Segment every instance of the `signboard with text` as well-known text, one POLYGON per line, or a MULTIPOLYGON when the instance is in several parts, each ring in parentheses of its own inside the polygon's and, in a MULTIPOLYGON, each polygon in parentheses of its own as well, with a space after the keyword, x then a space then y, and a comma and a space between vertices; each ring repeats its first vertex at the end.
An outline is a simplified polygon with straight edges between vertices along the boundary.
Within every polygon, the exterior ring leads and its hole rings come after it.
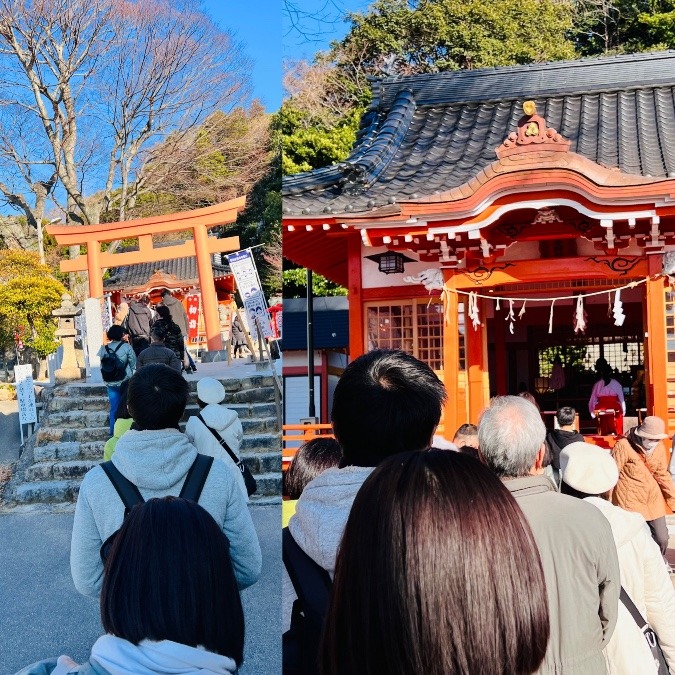
POLYGON ((191 294, 186 296, 186 310, 188 318, 188 337, 191 342, 198 337, 199 321, 200 295, 191 294))
POLYGON ((14 369, 16 394, 17 395, 19 414, 19 421, 21 425, 32 423, 37 423, 37 414, 31 363, 22 365, 16 365, 14 369))
POLYGON ((249 249, 226 255, 232 272, 234 274, 238 289, 247 315, 249 327, 253 339, 257 339, 256 318, 257 318, 264 336, 269 338, 274 337, 268 313, 267 302, 264 296, 254 259, 249 249))

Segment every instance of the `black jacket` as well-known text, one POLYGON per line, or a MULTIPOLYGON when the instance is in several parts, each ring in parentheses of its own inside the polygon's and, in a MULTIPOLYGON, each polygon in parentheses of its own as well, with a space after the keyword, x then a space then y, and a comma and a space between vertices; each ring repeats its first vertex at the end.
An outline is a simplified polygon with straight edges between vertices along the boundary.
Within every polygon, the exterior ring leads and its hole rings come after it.
POLYGON ((152 321, 152 314, 149 308, 140 302, 132 302, 129 307, 129 312, 126 321, 127 329, 132 338, 137 338, 142 337, 149 338, 152 321))
POLYGON ((559 458, 562 449, 573 442, 584 441, 584 437, 577 431, 567 431, 560 429, 555 429, 547 433, 546 440, 551 453, 553 467, 559 470, 560 466, 559 458))

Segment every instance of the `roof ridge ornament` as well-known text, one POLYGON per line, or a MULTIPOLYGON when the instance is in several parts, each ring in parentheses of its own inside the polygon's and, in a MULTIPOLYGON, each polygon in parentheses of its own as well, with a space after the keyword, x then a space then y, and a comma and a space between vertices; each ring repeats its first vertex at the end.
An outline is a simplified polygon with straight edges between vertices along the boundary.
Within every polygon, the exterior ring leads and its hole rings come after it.
POLYGON ((541 151, 568 152, 571 144, 570 140, 564 139, 553 127, 548 127, 545 119, 537 114, 535 101, 527 100, 522 104, 524 115, 518 122, 517 132, 511 132, 501 145, 495 150, 499 159, 512 155, 526 152, 541 151))

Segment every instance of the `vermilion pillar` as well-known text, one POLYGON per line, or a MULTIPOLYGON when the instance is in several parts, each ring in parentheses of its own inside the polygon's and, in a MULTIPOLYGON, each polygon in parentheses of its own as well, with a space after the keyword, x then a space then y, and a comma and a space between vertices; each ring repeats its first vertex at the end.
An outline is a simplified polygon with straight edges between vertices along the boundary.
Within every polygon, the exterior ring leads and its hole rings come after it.
MULTIPOLYGON (((444 354, 444 383, 448 396, 443 418, 444 430, 444 437, 450 441, 459 425, 458 399, 459 359, 459 336, 457 323, 458 313, 458 302, 457 293, 448 291, 444 294, 445 312, 444 343, 443 342, 444 354)), ((446 287, 452 287, 452 278, 446 282, 446 287)))
POLYGON ((469 411, 469 421, 477 425, 479 416, 487 404, 486 382, 487 378, 487 324, 483 299, 479 299, 479 314, 482 319, 481 324, 474 328, 471 322, 467 320, 466 329, 466 349, 469 411))
POLYGON ((92 298, 99 298, 103 297, 103 283, 100 259, 100 249, 101 243, 97 240, 87 242, 87 266, 88 276, 89 296, 92 298))
POLYGON ((645 364, 647 372, 647 405, 649 413, 660 417, 667 422, 668 418, 667 383, 667 361, 664 277, 652 278, 662 272, 662 255, 649 255, 648 259, 649 265, 649 277, 646 284, 645 321, 645 364))
POLYGON ((365 349, 364 342, 364 311, 361 294, 362 282, 361 255, 361 241, 359 236, 351 236, 348 242, 348 259, 347 263, 348 273, 349 330, 349 352, 350 360, 353 360, 364 353, 365 349))
POLYGON ((194 229, 194 241, 201 295, 207 344, 209 352, 223 349, 220 329, 217 295, 214 284, 212 265, 208 241, 208 232, 205 227, 197 225, 194 229))

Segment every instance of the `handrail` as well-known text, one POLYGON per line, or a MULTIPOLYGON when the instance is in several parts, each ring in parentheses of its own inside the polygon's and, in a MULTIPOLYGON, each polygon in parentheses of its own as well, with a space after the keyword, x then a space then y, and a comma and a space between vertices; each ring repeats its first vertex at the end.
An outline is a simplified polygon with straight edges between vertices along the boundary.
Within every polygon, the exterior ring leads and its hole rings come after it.
POLYGON ((282 389, 281 382, 276 372, 276 371, 268 344, 262 337, 263 335, 258 317, 255 317, 254 321, 256 325, 259 341, 260 348, 265 350, 268 362, 270 363, 274 385, 276 413, 278 426, 281 426, 282 420, 281 407, 282 389))
POLYGON ((324 437, 334 437, 331 424, 288 424, 282 426, 282 469, 287 469, 297 451, 298 447, 288 447, 286 443, 298 443, 302 444, 319 436, 324 437), (296 433, 286 433, 288 432, 298 432, 296 433))

